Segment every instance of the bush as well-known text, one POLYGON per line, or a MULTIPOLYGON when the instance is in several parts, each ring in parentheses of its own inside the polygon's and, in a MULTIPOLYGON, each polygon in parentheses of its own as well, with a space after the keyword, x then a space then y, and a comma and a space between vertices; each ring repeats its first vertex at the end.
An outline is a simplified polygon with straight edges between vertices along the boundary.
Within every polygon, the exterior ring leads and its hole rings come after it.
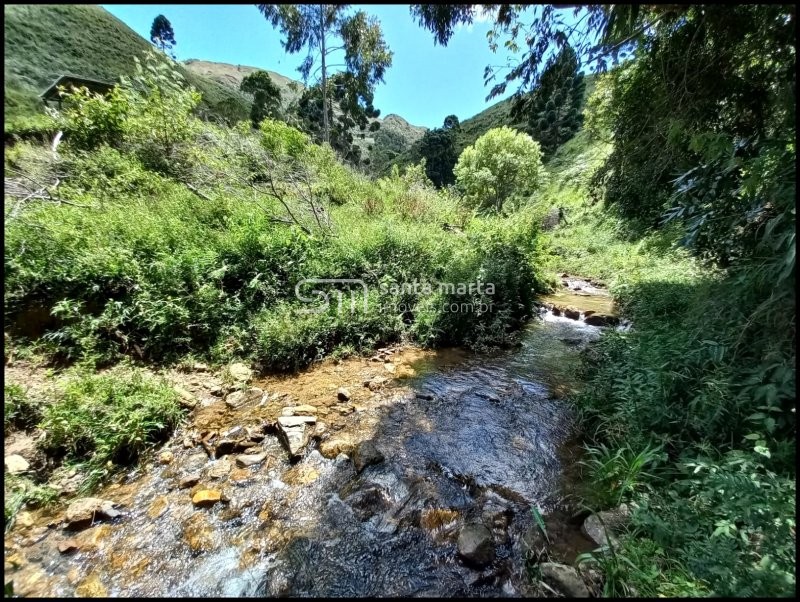
POLYGON ((457 183, 470 203, 483 209, 501 210, 505 202, 513 195, 524 196, 536 190, 542 182, 543 174, 539 144, 527 135, 505 126, 490 130, 462 152, 454 169, 457 183))
POLYGON ((4 388, 4 432, 6 433, 12 428, 28 429, 33 427, 37 424, 41 417, 41 410, 40 405, 29 397, 26 392, 19 384, 13 383, 5 383, 4 388))
POLYGON ((68 461, 85 462, 95 480, 109 472, 114 464, 129 465, 149 446, 168 437, 182 415, 176 394, 167 383, 147 375, 141 370, 121 366, 103 374, 78 376, 67 383, 62 396, 45 408, 42 428, 47 435, 42 444, 50 453, 64 455, 68 461))

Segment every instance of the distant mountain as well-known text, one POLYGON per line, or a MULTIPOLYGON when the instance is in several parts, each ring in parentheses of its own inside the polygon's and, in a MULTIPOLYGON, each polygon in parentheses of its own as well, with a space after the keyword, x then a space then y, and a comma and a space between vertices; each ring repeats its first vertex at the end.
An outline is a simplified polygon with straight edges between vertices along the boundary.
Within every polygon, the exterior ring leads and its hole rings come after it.
MULTIPOLYGON (((380 173, 396 157, 408 149, 423 136, 427 128, 420 126, 414 126, 398 115, 390 114, 385 117, 371 120, 381 122, 381 128, 375 132, 363 132, 364 138, 359 137, 363 133, 354 129, 355 142, 362 148, 362 156, 370 156, 370 171, 380 173)), ((204 77, 237 91, 243 78, 255 71, 259 71, 257 67, 190 59, 184 63, 187 69, 196 75, 204 77)), ((280 88, 284 108, 300 97, 305 88, 304 84, 276 72, 264 69, 270 76, 275 84, 280 88)))
MULTIPOLYGON (((109 81, 134 73, 134 58, 153 48, 151 44, 106 10, 96 5, 5 5, 4 10, 4 114, 6 119, 42 111, 38 95, 61 75, 68 74, 109 81)), ((179 66, 187 81, 198 89, 203 96, 202 107, 211 114, 246 117, 249 113, 249 101, 236 90, 179 66)))

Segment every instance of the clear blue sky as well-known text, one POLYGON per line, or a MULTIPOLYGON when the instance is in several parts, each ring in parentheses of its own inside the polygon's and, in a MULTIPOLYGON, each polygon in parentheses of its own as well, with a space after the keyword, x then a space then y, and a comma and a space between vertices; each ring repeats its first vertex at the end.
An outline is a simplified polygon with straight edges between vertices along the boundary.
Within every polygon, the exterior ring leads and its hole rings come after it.
MULTIPOLYGON (((505 64, 506 56, 500 49, 496 55, 489 50, 486 38, 490 23, 480 22, 457 30, 447 47, 434 46, 432 33, 419 27, 409 13, 408 5, 355 5, 380 19, 386 41, 394 54, 392 67, 386 72, 385 83, 377 86, 374 103, 384 116, 395 112, 416 126, 439 127, 446 115, 455 114, 462 120, 474 115, 503 97, 485 103, 488 90, 483 84, 483 72, 487 64, 505 64)), ((172 23, 177 44, 174 50, 179 61, 191 58, 246 65, 273 70, 296 80, 300 77, 296 70, 305 54, 287 55, 280 45, 281 36, 263 17, 254 5, 101 5, 147 40, 153 19, 163 13, 172 23)))

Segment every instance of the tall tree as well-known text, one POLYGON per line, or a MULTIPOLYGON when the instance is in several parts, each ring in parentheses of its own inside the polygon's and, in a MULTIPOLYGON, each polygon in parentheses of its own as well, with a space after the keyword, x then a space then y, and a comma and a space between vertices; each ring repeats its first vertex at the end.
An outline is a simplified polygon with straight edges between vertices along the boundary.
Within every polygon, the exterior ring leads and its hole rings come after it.
POLYGON ((151 27, 150 36, 151 42, 162 51, 169 54, 174 58, 174 54, 172 53, 172 49, 176 44, 173 29, 170 22, 165 16, 160 14, 154 20, 151 27))
POLYGON ((567 44, 558 54, 551 57, 543 71, 538 87, 532 93, 516 95, 511 113, 513 119, 528 122, 527 131, 541 146, 544 153, 549 155, 575 134, 582 124, 582 116, 581 112, 585 87, 584 77, 579 71, 578 59, 573 48, 567 44))
POLYGON ((426 176, 436 185, 440 187, 456 182, 453 170, 458 159, 457 140, 457 133, 460 129, 459 120, 455 115, 449 115, 444 119, 443 127, 430 130, 425 133, 419 144, 419 154, 425 161, 426 176))
POLYGON ((288 53, 297 53, 306 48, 307 55, 298 69, 306 83, 319 74, 319 91, 322 106, 320 110, 322 141, 331 143, 331 96, 328 83, 330 76, 329 70, 334 67, 344 67, 345 80, 343 97, 347 97, 349 106, 357 113, 368 108, 366 99, 371 100, 375 85, 383 81, 385 70, 391 66, 392 54, 385 42, 378 20, 361 11, 347 15, 348 5, 292 5, 258 4, 258 8, 269 22, 275 27, 279 27, 285 37, 281 44, 288 53), (344 64, 330 65, 327 58, 336 51, 344 51, 344 64))
POLYGON ((242 81, 240 85, 240 91, 252 96, 253 102, 251 109, 251 119, 253 126, 257 128, 259 123, 266 117, 276 118, 280 115, 281 99, 281 92, 277 85, 273 82, 270 76, 267 72, 259 70, 247 75, 242 81))

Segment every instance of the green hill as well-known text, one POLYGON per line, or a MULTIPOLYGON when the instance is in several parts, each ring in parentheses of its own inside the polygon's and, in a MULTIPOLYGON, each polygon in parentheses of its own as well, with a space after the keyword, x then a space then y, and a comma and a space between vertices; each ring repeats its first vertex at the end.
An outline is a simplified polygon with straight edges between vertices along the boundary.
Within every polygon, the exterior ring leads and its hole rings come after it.
MULTIPOLYGON (((4 115, 6 120, 42 111, 38 95, 60 75, 71 74, 101 80, 115 80, 121 75, 131 74, 134 69, 134 59, 153 46, 105 9, 95 5, 6 5, 4 9, 5 25, 4 115)), ((231 116, 237 115, 246 116, 249 111, 248 102, 241 94, 217 82, 180 67, 188 82, 195 86, 203 95, 203 107, 212 114, 231 116)))

